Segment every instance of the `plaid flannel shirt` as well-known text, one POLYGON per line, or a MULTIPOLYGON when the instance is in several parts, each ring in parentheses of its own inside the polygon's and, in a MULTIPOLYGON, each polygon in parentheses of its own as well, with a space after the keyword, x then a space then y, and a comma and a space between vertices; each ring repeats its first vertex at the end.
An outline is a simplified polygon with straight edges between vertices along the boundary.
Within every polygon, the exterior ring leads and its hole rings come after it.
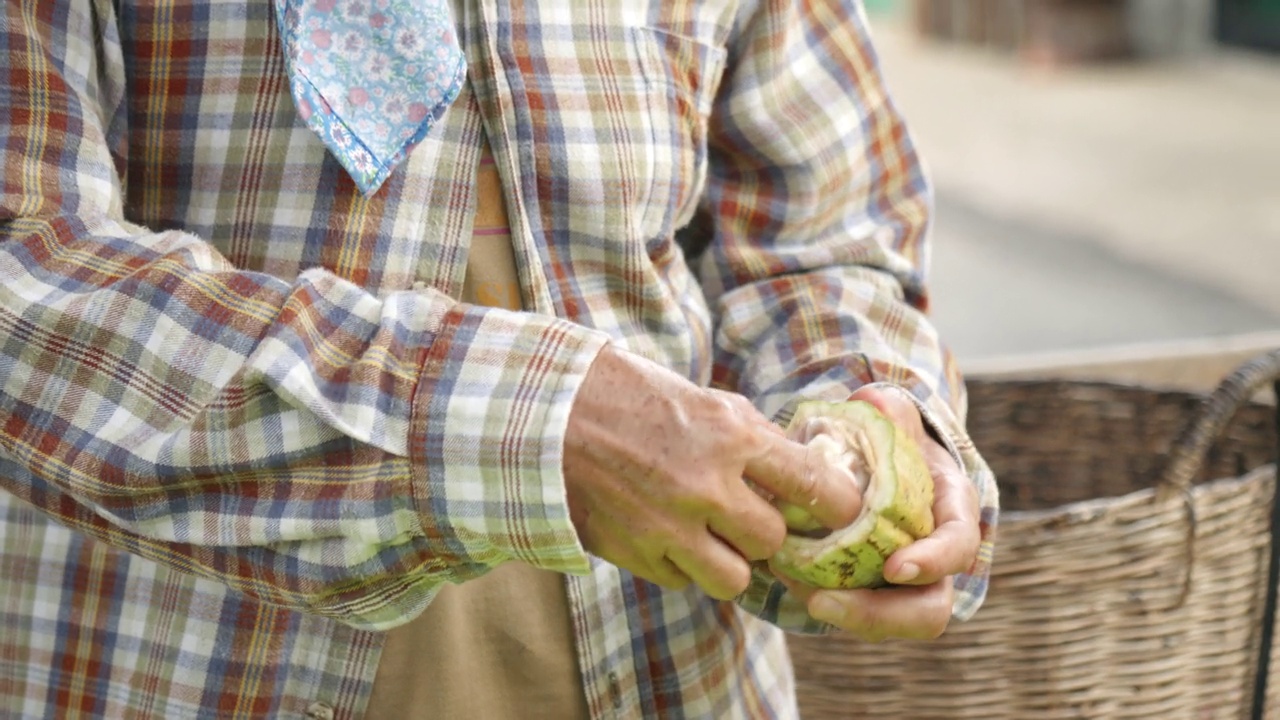
POLYGON ((570 406, 595 352, 610 341, 704 383, 737 390, 781 422, 799 398, 843 398, 864 383, 888 382, 910 390, 980 490, 984 546, 973 571, 957 578, 956 618, 968 618, 984 597, 998 502, 993 477, 965 435, 962 379, 925 315, 929 189, 905 127, 883 85, 862 11, 854 2, 795 4, 781 0, 607 0, 459 3, 457 22, 472 74, 456 104, 375 195, 363 196, 296 115, 271 0, 7 0, 0 22, 0 163, 0 715, 28 717, 359 717, 376 670, 380 633, 420 613, 443 582, 464 582, 507 560, 565 572, 585 693, 593 716, 791 717, 795 702, 783 631, 824 632, 778 584, 760 576, 735 604, 657 588, 583 552, 566 511, 560 453, 570 406), (482 134, 487 132, 505 188, 525 305, 521 313, 460 303, 482 134))

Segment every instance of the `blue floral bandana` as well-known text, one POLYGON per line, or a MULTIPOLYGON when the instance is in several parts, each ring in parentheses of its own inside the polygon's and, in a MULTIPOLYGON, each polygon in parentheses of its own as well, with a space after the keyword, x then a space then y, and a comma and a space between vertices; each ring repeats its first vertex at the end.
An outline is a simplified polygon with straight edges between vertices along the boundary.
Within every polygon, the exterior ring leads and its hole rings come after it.
POLYGON ((321 139, 366 196, 374 193, 413 147, 422 140, 459 94, 466 72, 466 62, 456 35, 448 0, 275 0, 292 92, 300 117, 321 139))

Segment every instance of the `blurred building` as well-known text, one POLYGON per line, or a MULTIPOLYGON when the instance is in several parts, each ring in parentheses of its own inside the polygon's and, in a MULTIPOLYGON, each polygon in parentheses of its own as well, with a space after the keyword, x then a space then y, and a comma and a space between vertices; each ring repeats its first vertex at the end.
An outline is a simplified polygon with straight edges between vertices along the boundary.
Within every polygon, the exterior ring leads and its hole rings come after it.
POLYGON ((1138 58, 1164 58, 1202 54, 1223 46, 1280 53, 1280 0, 903 0, 897 4, 891 0, 867 1, 872 10, 899 4, 907 6, 919 34, 939 39, 977 44, 1017 54, 1027 61, 1042 64, 1064 64, 1138 58))
POLYGON ((1259 333, 1280 338, 1280 292, 1276 291, 1275 268, 1280 267, 1280 73, 1280 0, 864 0, 877 32, 877 47, 895 101, 904 111, 936 191, 931 264, 935 322, 964 364, 1005 356, 1195 341, 1259 333))

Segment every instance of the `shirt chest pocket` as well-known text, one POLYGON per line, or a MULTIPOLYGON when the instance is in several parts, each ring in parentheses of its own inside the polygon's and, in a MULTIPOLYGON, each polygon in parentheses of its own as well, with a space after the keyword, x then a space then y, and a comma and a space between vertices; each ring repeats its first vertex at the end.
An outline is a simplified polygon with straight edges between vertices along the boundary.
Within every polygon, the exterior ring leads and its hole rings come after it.
POLYGON ((726 54, 725 49, 698 39, 652 27, 632 28, 631 33, 642 71, 649 110, 651 176, 649 185, 650 195, 641 215, 647 237, 653 240, 666 238, 691 218, 706 179, 708 122, 714 98, 724 70, 726 54))
POLYGON ((530 132, 534 145, 542 221, 552 247, 572 241, 573 247, 561 249, 582 260, 592 253, 616 257, 621 243, 632 253, 638 242, 648 244, 651 256, 691 216, 706 173, 706 141, 709 113, 725 60, 725 52, 714 45, 656 28, 610 20, 588 25, 569 42, 528 41, 524 47, 537 48, 539 56, 528 62, 545 67, 543 72, 523 73, 521 79, 529 93, 530 132))

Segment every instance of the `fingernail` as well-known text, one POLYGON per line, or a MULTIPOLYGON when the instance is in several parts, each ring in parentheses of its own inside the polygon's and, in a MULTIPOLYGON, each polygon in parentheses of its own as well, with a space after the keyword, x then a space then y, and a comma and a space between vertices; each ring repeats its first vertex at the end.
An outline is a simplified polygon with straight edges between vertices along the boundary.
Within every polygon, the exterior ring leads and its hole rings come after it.
POLYGON ((914 580, 920 574, 920 568, 916 564, 910 563, 904 563, 895 575, 896 581, 900 583, 905 583, 914 580))
POLYGON ((822 594, 818 594, 811 600, 810 607, 810 611, 815 619, 833 624, 837 622, 843 614, 841 604, 836 600, 828 595, 822 594))

